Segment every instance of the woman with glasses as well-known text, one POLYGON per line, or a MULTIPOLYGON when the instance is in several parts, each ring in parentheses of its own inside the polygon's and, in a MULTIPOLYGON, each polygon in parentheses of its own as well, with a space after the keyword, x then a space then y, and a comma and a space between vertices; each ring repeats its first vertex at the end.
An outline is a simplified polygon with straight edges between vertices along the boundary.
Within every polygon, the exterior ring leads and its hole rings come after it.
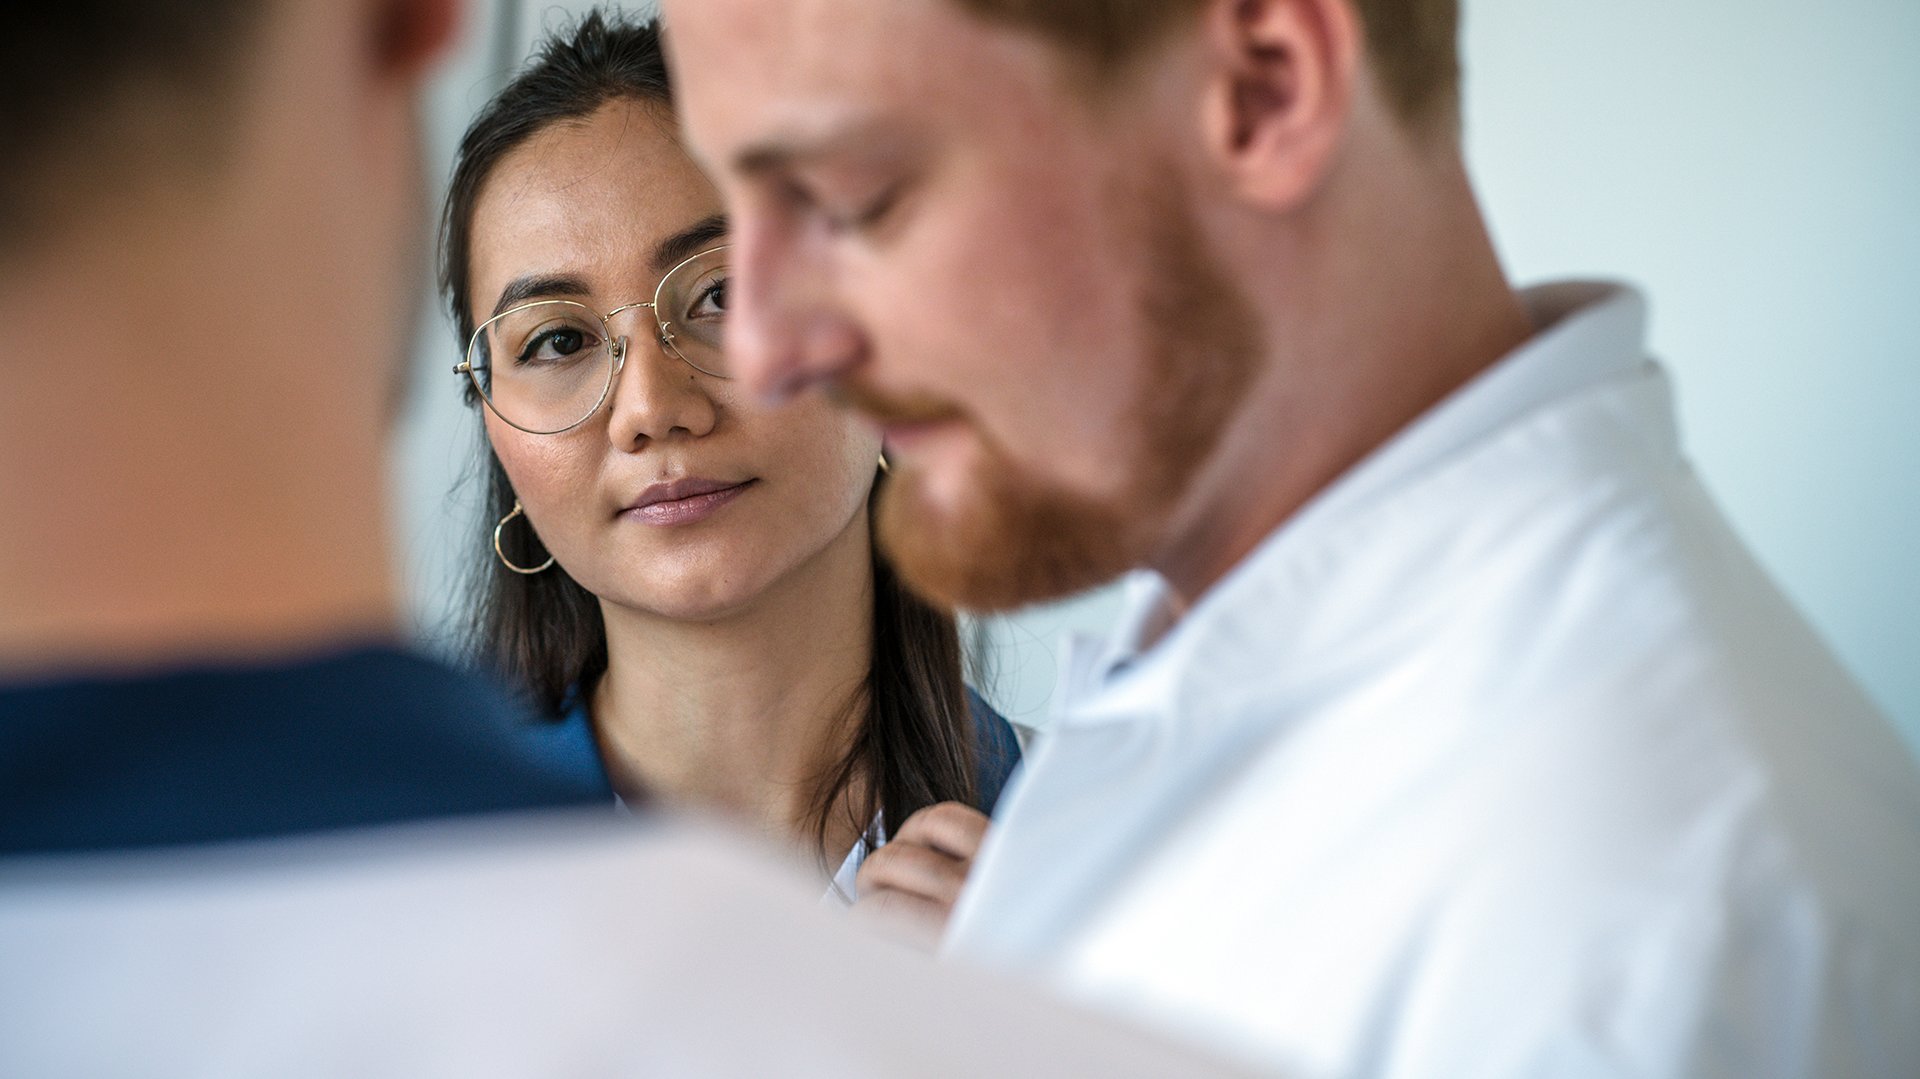
POLYGON ((488 567, 472 622, 479 654, 496 670, 525 687, 549 718, 529 747, 605 779, 610 800, 642 797, 718 811, 817 854, 830 896, 851 902, 859 884, 875 899, 943 920, 1018 750, 1009 727, 964 686, 955 620, 904 592, 870 541, 869 502, 885 471, 878 435, 817 396, 768 412, 740 398, 719 345, 727 304, 728 233, 717 194, 679 145, 657 26, 594 14, 542 47, 534 62, 487 106, 464 136, 444 212, 441 285, 466 349, 457 371, 484 419, 489 482, 488 567), (864 858, 891 835, 897 841, 858 874, 864 858))

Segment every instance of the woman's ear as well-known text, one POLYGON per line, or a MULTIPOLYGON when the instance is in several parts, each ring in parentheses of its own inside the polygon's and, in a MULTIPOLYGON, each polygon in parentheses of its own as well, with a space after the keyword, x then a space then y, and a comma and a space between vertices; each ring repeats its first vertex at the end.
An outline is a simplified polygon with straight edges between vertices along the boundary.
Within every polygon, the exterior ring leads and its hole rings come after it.
POLYGON ((1228 188, 1250 202, 1271 210, 1288 210, 1307 199, 1323 179, 1346 132, 1355 99, 1355 81, 1363 75, 1364 32, 1351 0, 1212 0, 1202 19, 1206 69, 1203 128, 1207 152, 1225 176, 1228 188))

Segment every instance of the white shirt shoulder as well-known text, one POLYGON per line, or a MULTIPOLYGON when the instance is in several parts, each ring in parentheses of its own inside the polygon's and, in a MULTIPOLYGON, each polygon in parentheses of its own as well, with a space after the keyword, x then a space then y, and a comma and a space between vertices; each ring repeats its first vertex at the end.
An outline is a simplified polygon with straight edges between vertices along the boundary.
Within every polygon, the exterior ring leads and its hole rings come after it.
POLYGON ((1920 1074, 1920 918, 1920 775, 1909 752, 1734 537, 1680 453, 1666 377, 1642 352, 1639 299, 1617 290, 1570 285, 1534 295, 1543 337, 1402 434, 1296 517, 1169 630, 1165 602, 1142 589, 1116 643, 1071 673, 1068 709, 1030 761, 955 917, 954 952, 1043 973, 1084 998, 1239 1046, 1253 1058, 1307 1072, 1402 1079, 1587 1075, 1868 1077, 1920 1074))

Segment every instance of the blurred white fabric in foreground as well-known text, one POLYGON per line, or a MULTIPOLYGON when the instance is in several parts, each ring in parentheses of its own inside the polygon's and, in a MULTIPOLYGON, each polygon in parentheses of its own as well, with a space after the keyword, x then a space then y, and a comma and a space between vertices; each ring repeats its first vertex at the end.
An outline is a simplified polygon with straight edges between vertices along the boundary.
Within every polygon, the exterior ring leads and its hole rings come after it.
POLYGON ((560 816, 532 820, 410 827, 357 836, 250 844, 186 853, 12 861, 0 867, 0 1076, 708 1076, 1213 1075, 1227 1072, 1104 1021, 1067 1011, 1008 982, 962 968, 938 968, 819 909, 817 885, 722 835, 686 824, 623 826, 560 816))

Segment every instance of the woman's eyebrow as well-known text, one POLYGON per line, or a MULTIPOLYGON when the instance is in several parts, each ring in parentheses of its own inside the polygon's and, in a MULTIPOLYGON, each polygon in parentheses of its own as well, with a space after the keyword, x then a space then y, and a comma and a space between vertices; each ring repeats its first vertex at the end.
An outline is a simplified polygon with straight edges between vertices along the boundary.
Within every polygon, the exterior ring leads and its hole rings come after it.
POLYGON ((663 275, 693 255, 700 253, 728 234, 728 223, 725 214, 714 214, 664 239, 656 246, 653 258, 653 271, 663 275))
POLYGON ((565 297, 574 298, 590 295, 590 289, 581 278, 569 275, 547 274, 524 275, 512 280, 503 289, 492 313, 493 318, 518 304, 537 298, 565 297))
MULTIPOLYGON (((666 238, 656 245, 652 258, 654 272, 664 274, 690 257, 706 249, 728 234, 728 222, 724 214, 713 214, 666 238)), ((591 294, 591 289, 581 277, 567 274, 529 274, 511 280, 502 290, 491 316, 496 316, 521 303, 540 298, 580 298, 591 294)))

